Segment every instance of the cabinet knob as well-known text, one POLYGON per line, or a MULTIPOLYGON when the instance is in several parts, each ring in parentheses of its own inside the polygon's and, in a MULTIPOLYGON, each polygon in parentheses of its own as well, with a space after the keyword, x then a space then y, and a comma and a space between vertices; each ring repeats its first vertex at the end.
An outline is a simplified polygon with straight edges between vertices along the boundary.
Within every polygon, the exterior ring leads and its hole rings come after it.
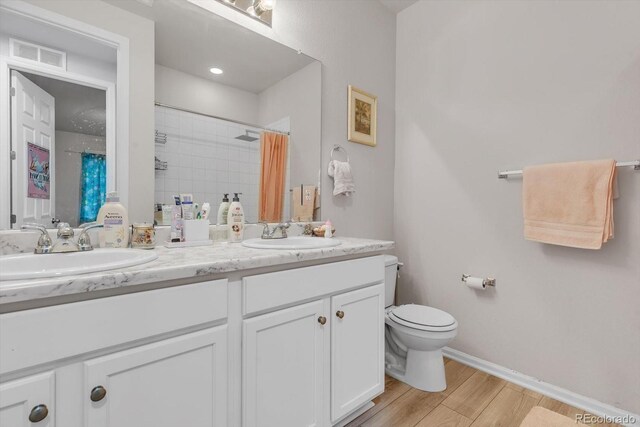
POLYGON ((35 423, 44 420, 48 415, 48 409, 46 405, 42 404, 39 404, 32 408, 28 418, 30 422, 35 423))
POLYGON ((336 316, 341 319, 343 319, 345 314, 342 310, 340 310, 336 312, 336 316))
POLYGON ((106 389, 102 386, 98 386, 94 387, 91 391, 90 396, 91 401, 96 402, 100 401, 105 397, 107 393, 106 389))
POLYGON ((318 322, 322 325, 324 325, 325 324, 327 319, 323 316, 319 316, 318 318, 318 322))

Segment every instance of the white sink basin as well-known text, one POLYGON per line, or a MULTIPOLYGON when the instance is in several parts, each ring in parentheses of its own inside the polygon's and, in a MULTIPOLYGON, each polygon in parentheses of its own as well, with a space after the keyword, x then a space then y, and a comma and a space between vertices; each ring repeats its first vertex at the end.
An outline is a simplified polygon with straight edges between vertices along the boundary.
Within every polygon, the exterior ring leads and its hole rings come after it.
POLYGON ((96 249, 92 251, 55 254, 19 254, 0 257, 0 281, 57 277, 123 268, 146 263, 155 260, 158 256, 152 251, 133 249, 96 249))
POLYGON ((340 245, 340 241, 333 238, 330 239, 314 237, 297 236, 283 239, 262 239, 260 238, 244 240, 241 244, 246 247, 258 249, 276 249, 287 250, 310 249, 315 249, 333 247, 340 245))

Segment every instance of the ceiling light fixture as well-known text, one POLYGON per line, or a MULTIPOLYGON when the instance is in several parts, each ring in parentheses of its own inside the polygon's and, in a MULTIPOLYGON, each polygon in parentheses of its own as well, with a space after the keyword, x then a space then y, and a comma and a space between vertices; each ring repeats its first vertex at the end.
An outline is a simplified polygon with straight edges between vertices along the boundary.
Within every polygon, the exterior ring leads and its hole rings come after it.
POLYGON ((215 67, 211 67, 209 71, 213 74, 215 75, 219 75, 223 74, 223 70, 219 68, 215 67))
POLYGON ((246 10, 250 15, 258 17, 262 15, 263 13, 268 11, 272 11, 275 7, 276 0, 253 0, 253 4, 246 10))

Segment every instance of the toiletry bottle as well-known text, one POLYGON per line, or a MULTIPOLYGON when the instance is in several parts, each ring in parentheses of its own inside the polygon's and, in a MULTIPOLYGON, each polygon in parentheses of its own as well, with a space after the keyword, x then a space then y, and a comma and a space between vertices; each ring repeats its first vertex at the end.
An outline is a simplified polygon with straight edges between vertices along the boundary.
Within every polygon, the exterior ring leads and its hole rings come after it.
POLYGON ((210 211, 210 205, 208 202, 204 202, 206 203, 203 203, 201 211, 201 218, 199 219, 208 220, 210 211))
POLYGON ((175 195, 174 198, 174 205, 172 206, 171 221, 170 242, 182 242, 182 210, 181 201, 179 196, 175 195))
POLYGON ((182 219, 185 220, 191 220, 195 219, 194 210, 194 205, 192 201, 191 201, 186 200, 182 202, 182 219))
POLYGON ((324 237, 327 238, 331 238, 333 234, 333 228, 332 224, 330 220, 327 220, 324 226, 325 228, 324 233, 324 237))
POLYGON ((245 221, 243 209, 239 197, 239 193, 234 193, 234 197, 228 211, 227 220, 229 236, 229 242, 241 242, 243 238, 245 221))
POLYGON ((121 203, 117 192, 108 192, 105 203, 99 210, 97 218, 97 222, 103 224, 103 228, 99 234, 100 247, 107 248, 126 248, 129 244, 129 223, 127 210, 121 203))
POLYGON ((225 193, 222 202, 219 207, 217 217, 217 225, 222 225, 227 224, 227 217, 230 204, 229 203, 228 193, 225 193))

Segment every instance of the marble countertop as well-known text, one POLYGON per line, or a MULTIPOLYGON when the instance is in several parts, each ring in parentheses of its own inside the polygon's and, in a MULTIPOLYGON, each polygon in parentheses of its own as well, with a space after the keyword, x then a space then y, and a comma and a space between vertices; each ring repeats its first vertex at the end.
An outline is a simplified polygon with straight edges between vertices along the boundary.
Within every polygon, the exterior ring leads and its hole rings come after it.
POLYGON ((5 304, 103 290, 210 275, 266 267, 271 267, 296 263, 372 253, 379 253, 393 248, 393 242, 376 240, 340 237, 341 245, 329 248, 297 250, 280 250, 250 249, 239 244, 217 243, 211 246, 169 249, 161 246, 153 249, 159 255, 157 259, 146 264, 115 270, 52 278, 5 281, 0 281, 0 304, 5 304))

